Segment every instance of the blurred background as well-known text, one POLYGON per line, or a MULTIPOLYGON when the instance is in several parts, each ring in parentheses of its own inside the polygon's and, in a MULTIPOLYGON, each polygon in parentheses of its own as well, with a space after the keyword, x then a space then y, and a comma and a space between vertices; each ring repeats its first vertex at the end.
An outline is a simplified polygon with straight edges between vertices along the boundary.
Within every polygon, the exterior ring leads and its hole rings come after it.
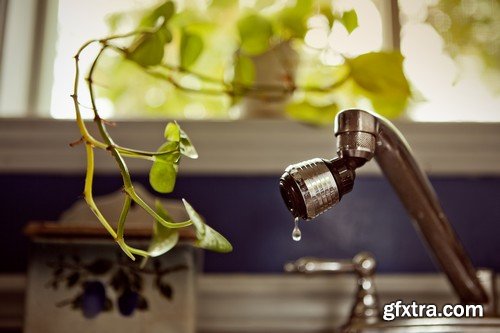
MULTIPOLYGON (((163 130, 168 119, 177 119, 199 151, 200 159, 182 161, 175 190, 165 198, 187 198, 202 216, 233 243, 234 251, 229 254, 206 253, 203 268, 206 273, 280 274, 284 262, 306 255, 346 259, 363 250, 371 251, 378 260, 381 273, 420 273, 437 271, 397 197, 374 163, 361 170, 353 192, 344 198, 339 207, 302 226, 302 242, 292 242, 292 217, 282 202, 277 182, 286 165, 314 157, 333 157, 336 151, 332 124, 335 114, 343 108, 358 107, 374 110, 393 120, 408 140, 431 179, 447 213, 476 266, 499 269, 500 193, 500 2, 493 0, 358 0, 352 1, 176 0, 176 12, 170 20, 171 41, 161 52, 164 80, 144 73, 144 58, 132 60, 112 51, 104 54, 96 75, 97 104, 103 117, 118 123, 111 130, 118 143, 128 146, 153 150, 161 143, 163 130), (261 85, 264 91, 254 99, 245 89, 241 94, 226 91, 239 86, 261 85), (284 89, 276 96, 265 89, 265 84, 284 89)), ((74 54, 86 40, 135 30, 161 2, 128 0, 0 0, 0 182, 1 192, 0 275, 6 277, 26 274, 30 241, 21 232, 29 220, 57 221, 62 213, 82 198, 85 164, 83 146, 68 147, 68 143, 78 139, 73 102, 74 54)), ((119 191, 123 183, 111 159, 104 152, 96 161, 95 196, 119 191)), ((153 192, 148 180, 148 161, 131 161, 132 179, 153 192)), ((84 116, 91 119, 90 100, 83 88, 80 100, 84 116)), ((97 49, 92 49, 81 57, 82 72, 87 72, 97 49)), ((130 38, 123 45, 134 43, 130 38)))
MULTIPOLYGON (((256 27, 270 25, 273 29, 257 48, 246 50, 247 55, 255 58, 284 41, 294 43, 292 47, 300 56, 296 81, 302 83, 332 80, 345 66, 345 57, 352 58, 369 52, 400 50, 404 57, 403 68, 413 94, 411 106, 395 114, 412 121, 498 121, 499 64, 498 5, 495 1, 380 1, 305 1, 301 6, 287 1, 176 1, 178 12, 172 21, 175 41, 166 49, 166 63, 179 64, 176 55, 179 42, 176 30, 191 30, 201 38, 203 50, 189 73, 179 78, 183 86, 198 89, 204 84, 194 73, 200 73, 221 81, 228 80, 231 57, 239 46, 237 26, 253 12, 266 20, 259 22, 249 21, 256 27), (288 29, 285 15, 290 15, 293 29, 288 29), (216 20, 223 15, 225 23, 216 20), (319 69, 327 74, 318 73, 319 69)), ((161 2, 128 0, 103 2, 47 1, 41 2, 20 1, 7 7, 7 1, 2 1, 2 86, 1 115, 5 117, 38 117, 69 119, 74 117, 71 99, 64 98, 72 88, 73 68, 73 55, 85 41, 115 33, 131 32, 146 13, 161 2)), ((227 96, 198 96, 181 90, 173 94, 174 86, 160 83, 139 73, 133 65, 116 59, 118 55, 110 53, 101 66, 99 75, 112 77, 100 78, 101 88, 99 99, 101 112, 107 116, 136 119, 174 117, 178 119, 237 119, 240 115, 227 96)), ((363 98, 356 97, 343 103, 359 104, 363 98)), ((91 62, 92 56, 82 58, 83 68, 91 62)), ((346 95, 347 87, 339 93, 346 95)), ((294 96, 298 101, 304 97, 294 96)))

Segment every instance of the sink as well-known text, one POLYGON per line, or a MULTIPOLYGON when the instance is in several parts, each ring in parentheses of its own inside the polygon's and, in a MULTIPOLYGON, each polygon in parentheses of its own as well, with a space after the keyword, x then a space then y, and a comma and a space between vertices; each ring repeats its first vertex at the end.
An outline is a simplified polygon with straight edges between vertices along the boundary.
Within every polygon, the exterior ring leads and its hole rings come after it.
MULTIPOLYGON (((385 321, 382 315, 379 296, 375 284, 375 278, 376 260, 369 252, 361 252, 350 260, 338 260, 304 257, 292 262, 287 263, 284 268, 286 272, 309 275, 326 274, 343 274, 350 273, 356 275, 357 289, 354 295, 354 301, 349 319, 336 331, 340 333, 383 333, 388 332, 421 333, 425 332, 434 333, 478 333, 483 332, 496 333, 500 332, 500 319, 496 314, 496 305, 494 301, 496 298, 492 297, 492 302, 483 306, 485 317, 479 318, 427 318, 423 317, 417 318, 399 318, 389 321, 385 321)), ((488 270, 481 269, 477 271, 479 280, 484 282, 489 279, 490 283, 484 283, 489 295, 496 295, 493 285, 493 273, 488 270)), ((418 304, 429 304, 434 303, 426 301, 418 304)), ((448 301, 440 306, 452 303, 448 301)))

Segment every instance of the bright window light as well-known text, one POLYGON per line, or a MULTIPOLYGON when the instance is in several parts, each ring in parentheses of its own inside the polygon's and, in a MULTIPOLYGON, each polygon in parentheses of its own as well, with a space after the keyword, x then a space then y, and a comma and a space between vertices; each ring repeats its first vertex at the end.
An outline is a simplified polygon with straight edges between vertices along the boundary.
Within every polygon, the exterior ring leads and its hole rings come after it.
POLYGON ((401 51, 405 57, 404 68, 407 76, 419 95, 419 100, 409 112, 407 116, 416 121, 479 121, 483 122, 500 121, 500 97, 488 83, 484 74, 486 70, 484 61, 475 53, 459 54, 453 58, 449 54, 445 41, 437 31, 436 26, 446 32, 453 23, 448 15, 443 12, 434 12, 436 21, 435 27, 428 23, 429 11, 431 7, 439 3, 439 1, 419 0, 400 0, 400 8, 403 20, 401 35, 401 51))
MULTIPOLYGON (((493 70, 486 68, 484 59, 473 52, 451 54, 445 35, 454 28, 454 15, 438 8, 442 4, 452 0, 398 0, 402 26, 401 33, 401 51, 405 57, 404 68, 407 76, 416 92, 416 101, 408 111, 408 118, 417 121, 500 121, 499 69, 493 70)), ((108 20, 111 14, 147 8, 157 4, 158 0, 86 0, 59 0, 58 17, 58 33, 51 100, 50 115, 55 118, 74 118, 74 112, 70 95, 73 87, 74 65, 73 55, 80 46, 90 38, 105 36, 109 33, 108 20)), ((341 23, 335 21, 331 30, 325 16, 319 15, 311 17, 308 22, 308 30, 305 37, 305 44, 312 49, 321 50, 319 54, 323 63, 329 65, 341 65, 344 56, 353 57, 370 51, 381 51, 383 45, 383 21, 378 9, 372 0, 337 0, 334 7, 337 15, 355 8, 360 25, 349 34, 341 23)), ((488 15, 496 15, 499 5, 487 0, 463 1, 457 10, 463 11, 463 15, 478 18, 491 19, 488 15)), ((472 32, 479 42, 491 42, 490 49, 499 48, 498 17, 492 27, 481 25, 473 26, 472 32)), ((145 102, 152 107, 163 104, 167 96, 159 89, 150 89, 145 95, 145 102)), ((195 102, 183 111, 186 116, 195 118, 210 117, 210 110, 203 109, 195 102)), ((114 115, 114 104, 102 98, 96 101, 104 117, 114 115)), ((79 96, 84 116, 90 118, 93 114, 88 107, 91 103, 83 88, 79 96)), ((131 30, 136 23, 121 19, 117 30, 122 32, 131 30)), ((82 73, 86 72, 93 55, 81 57, 82 73)), ((196 87, 196 79, 187 75, 181 80, 192 87, 196 87)), ((240 1, 240 6, 246 8, 255 6, 256 0, 240 1)), ((279 0, 266 9, 283 6, 287 0, 279 0)), ((200 9, 211 1, 199 0, 200 9)), ((183 1, 176 1, 181 10, 185 5, 183 1)))
MULTIPOLYGON (((109 17, 115 13, 126 12, 154 6, 159 0, 109 0, 105 1, 95 0, 82 1, 76 0, 65 0, 59 2, 58 15, 58 32, 54 70, 54 80, 51 97, 50 115, 54 118, 74 118, 73 102, 69 96, 73 90, 74 62, 73 56, 81 45, 91 38, 105 37, 109 32, 109 17)), ((366 52, 377 51, 382 48, 382 22, 380 13, 371 0, 341 0, 334 3, 337 14, 354 9, 358 16, 359 26, 349 34, 341 23, 336 22, 331 30, 326 17, 319 15, 311 17, 308 23, 308 31, 305 37, 305 43, 311 48, 324 51, 319 53, 323 63, 330 65, 340 65, 343 61, 343 56, 353 57, 366 52)), ((163 104, 168 96, 158 88, 151 88, 144 94, 145 102, 150 108, 163 104)), ((194 103, 187 106, 181 115, 191 118, 211 118, 210 110, 198 103, 194 103)), ((93 115, 90 107, 90 99, 82 81, 79 96, 83 116, 91 119, 93 115)), ((103 117, 109 117, 116 114, 112 103, 103 98, 97 98, 96 103, 103 117)), ((96 50, 90 50, 80 58, 82 76, 87 72, 96 50)), ((196 77, 187 75, 181 78, 181 83, 194 89, 201 84, 196 77)), ((121 19, 118 31, 123 32, 132 30, 136 23, 121 19)), ((286 5, 287 0, 279 0, 265 10, 278 9, 286 5)), ((250 8, 256 5, 256 0, 240 1, 240 8, 250 8)), ((205 7, 211 1, 199 0, 199 8, 205 7)), ((181 11, 185 6, 184 1, 176 1, 177 6, 181 11)), ((228 118, 233 118, 233 114, 229 114, 228 118)))
MULTIPOLYGON (((106 20, 110 14, 125 11, 144 8, 152 5, 158 1, 122 0, 88 0, 84 1, 74 0, 59 1, 58 16, 58 34, 54 67, 54 81, 52 91, 50 113, 53 118, 74 118, 73 103, 69 96, 72 92, 74 73, 74 55, 80 46, 89 39, 103 37, 109 33, 109 27, 106 20)), ((106 100, 96 100, 104 117, 110 116, 113 112, 113 105, 106 100)), ((82 112, 85 117, 91 118, 91 110, 84 107, 91 105, 88 97, 83 93, 79 96, 82 106, 82 112)), ((83 74, 87 70, 93 57, 83 56, 80 60, 83 74)))

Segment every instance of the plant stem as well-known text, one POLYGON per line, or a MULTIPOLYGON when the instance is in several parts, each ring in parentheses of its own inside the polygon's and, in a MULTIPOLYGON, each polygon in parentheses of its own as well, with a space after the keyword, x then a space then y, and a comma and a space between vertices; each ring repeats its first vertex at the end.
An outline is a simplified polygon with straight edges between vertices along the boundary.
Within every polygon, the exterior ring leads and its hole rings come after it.
POLYGON ((151 215, 162 224, 172 228, 178 228, 190 225, 193 222, 189 221, 179 223, 171 223, 164 220, 141 199, 134 190, 130 174, 122 156, 154 160, 154 156, 159 156, 171 153, 173 151, 152 152, 130 149, 116 145, 106 129, 105 122, 99 115, 95 101, 95 96, 93 84, 93 77, 98 61, 108 46, 107 42, 113 39, 126 37, 134 35, 140 32, 134 32, 128 34, 111 36, 105 39, 97 40, 92 40, 84 44, 77 52, 75 56, 75 73, 74 90, 72 96, 74 103, 76 115, 76 121, 86 147, 87 163, 87 167, 84 190, 84 197, 91 210, 111 236, 112 236, 122 249, 131 259, 135 260, 134 254, 146 257, 150 256, 148 252, 140 249, 133 248, 125 243, 124 238, 125 223, 132 200, 136 201, 143 208, 151 215), (116 162, 120 170, 124 186, 124 190, 126 194, 124 203, 118 223, 118 229, 116 233, 97 206, 94 200, 92 191, 94 171, 94 147, 110 151, 116 162), (80 73, 79 68, 79 58, 82 52, 90 45, 99 42, 102 46, 92 64, 89 73, 87 81, 95 121, 104 142, 95 139, 89 132, 82 117, 78 100, 78 94, 80 73))
POLYGON ((146 258, 148 258, 150 256, 148 252, 140 249, 134 248, 126 244, 125 243, 126 248, 132 253, 143 257, 146 258))
POLYGON ((92 191, 93 180, 94 170, 94 157, 93 148, 90 143, 86 142, 85 147, 86 147, 87 161, 87 170, 85 180, 84 193, 84 197, 87 203, 92 211, 104 227, 110 234, 116 240, 117 234, 100 211, 94 201, 92 191))
MULTIPOLYGON (((97 65, 103 53, 108 46, 105 42, 99 51, 91 66, 87 80, 92 108, 94 115, 94 121, 96 122, 102 138, 107 145, 107 150, 110 151, 116 162, 120 170, 120 171, 124 185, 124 190, 130 198, 138 204, 159 222, 164 225, 171 228, 179 228, 191 225, 191 221, 176 223, 169 222, 165 220, 160 216, 148 205, 137 194, 134 189, 128 168, 110 135, 107 130, 105 124, 99 114, 97 108, 95 101, 95 96, 93 84, 93 76, 97 65)), ((132 247, 128 249, 133 253, 137 253, 137 251, 132 251, 132 247)))
POLYGON ((131 198, 127 195, 125 195, 125 198, 122 210, 119 219, 117 229, 117 238, 124 238, 125 223, 131 204, 131 198))
POLYGON ((133 186, 129 171, 122 157, 116 148, 115 144, 107 131, 106 127, 103 121, 98 112, 95 100, 95 95, 92 81, 95 69, 100 58, 107 47, 107 45, 103 44, 92 64, 88 76, 87 81, 90 97, 93 113, 94 111, 94 119, 100 132, 102 138, 107 145, 107 150, 110 151, 116 162, 120 170, 125 189, 133 186))
POLYGON ((155 218, 159 223, 169 228, 179 228, 186 227, 192 225, 192 221, 190 220, 184 222, 172 223, 174 222, 169 222, 164 219, 158 214, 148 205, 139 197, 133 189, 128 189, 130 190, 125 189, 125 190, 131 198, 149 214, 155 218))

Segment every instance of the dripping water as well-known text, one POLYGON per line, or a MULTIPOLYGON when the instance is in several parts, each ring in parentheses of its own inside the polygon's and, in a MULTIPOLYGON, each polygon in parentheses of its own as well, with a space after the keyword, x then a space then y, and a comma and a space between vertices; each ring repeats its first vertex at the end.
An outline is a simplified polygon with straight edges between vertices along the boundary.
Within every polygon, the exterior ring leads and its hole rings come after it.
POLYGON ((300 241, 301 239, 301 232, 298 225, 299 221, 299 217, 295 217, 294 222, 294 228, 292 234, 292 239, 295 241, 300 241))

